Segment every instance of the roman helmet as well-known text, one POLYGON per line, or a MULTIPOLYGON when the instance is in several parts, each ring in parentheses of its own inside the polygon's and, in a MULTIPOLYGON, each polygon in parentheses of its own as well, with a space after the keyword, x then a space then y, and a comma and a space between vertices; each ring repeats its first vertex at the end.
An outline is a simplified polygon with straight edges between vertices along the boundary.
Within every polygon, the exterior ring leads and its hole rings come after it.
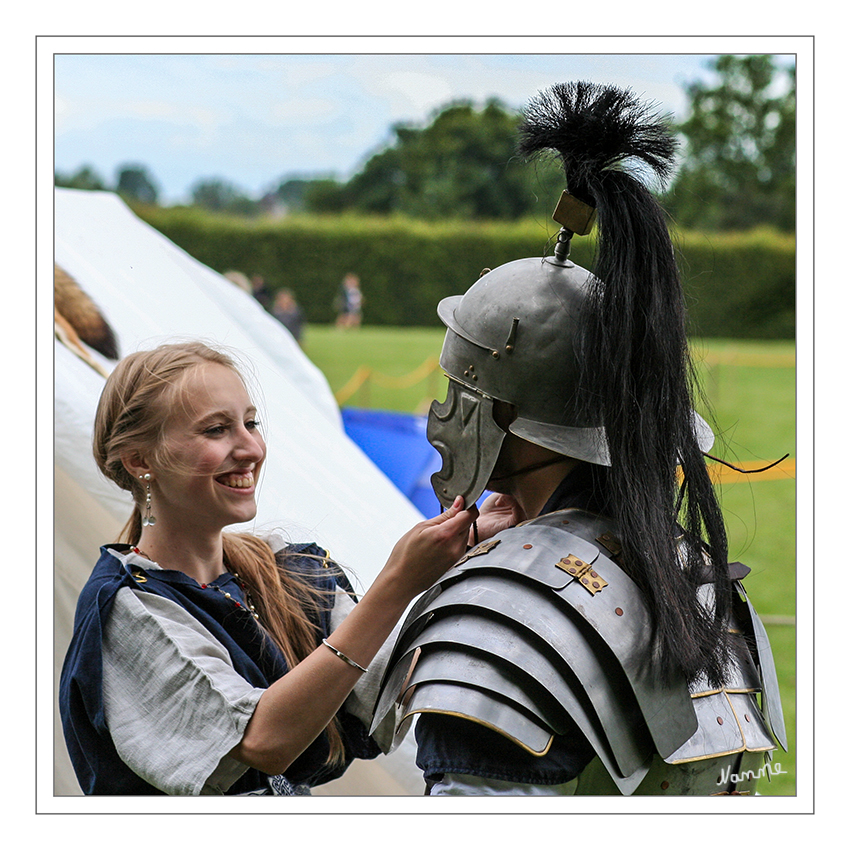
POLYGON ((573 263, 568 257, 571 232, 589 232, 596 212, 565 192, 560 207, 563 227, 553 256, 515 260, 492 270, 486 269, 465 295, 442 299, 437 312, 447 331, 439 362, 450 380, 446 402, 431 405, 427 436, 443 457, 444 468, 431 478, 440 503, 447 507, 459 492, 473 503, 483 491, 499 453, 506 432, 493 421, 493 400, 506 402, 514 406, 517 417, 508 425, 509 431, 526 440, 581 460, 608 466, 609 459, 601 417, 578 402, 580 370, 575 347, 591 272, 573 263), (584 222, 581 226, 564 215, 564 209, 578 214, 584 222))
MULTIPOLYGON (((520 130, 520 153, 527 155, 554 149, 563 162, 567 185, 552 216, 561 226, 552 255, 517 260, 484 272, 464 295, 445 298, 437 308, 447 331, 439 363, 450 380, 445 403, 433 402, 429 415, 428 438, 442 456, 443 468, 432 476, 432 487, 444 508, 460 493, 469 505, 481 495, 496 462, 506 433, 492 418, 496 399, 513 405, 516 417, 507 427, 511 434, 576 459, 606 466, 611 465, 610 432, 635 429, 643 417, 660 409, 636 410, 636 405, 653 401, 639 370, 652 369, 666 390, 673 387, 675 399, 688 401, 682 300, 670 238, 656 202, 629 165, 648 165, 663 176, 669 171, 675 146, 662 120, 651 115, 628 91, 582 83, 555 86, 530 103, 520 130), (591 272, 568 259, 572 237, 588 235, 598 222, 599 228, 596 268, 591 272), (631 393, 632 406, 618 393, 631 393), (619 369, 621 374, 612 379, 608 369, 619 369)), ((714 440, 708 425, 692 411, 688 420, 705 452, 714 440)), ((665 431, 661 440, 677 434, 665 431)))

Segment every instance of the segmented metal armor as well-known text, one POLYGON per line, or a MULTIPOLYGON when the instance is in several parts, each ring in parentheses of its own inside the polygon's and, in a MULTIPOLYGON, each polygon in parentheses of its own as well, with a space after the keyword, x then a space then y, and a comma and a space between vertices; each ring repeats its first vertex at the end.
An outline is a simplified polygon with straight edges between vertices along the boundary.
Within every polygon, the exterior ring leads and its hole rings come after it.
MULTIPOLYGON (((700 682, 689 684, 680 676, 663 677, 652 662, 651 621, 640 591, 617 562, 621 547, 614 523, 583 510, 565 510, 534 519, 478 545, 414 606, 400 634, 376 710, 376 723, 392 712, 397 712, 397 741, 405 734, 413 715, 428 712, 447 714, 485 725, 534 755, 543 755, 571 718, 577 724, 597 755, 575 780, 575 794, 640 794, 703 795, 753 792, 759 778, 770 772, 771 753, 786 740, 775 670, 767 635, 740 582, 748 569, 736 563, 729 571, 737 596, 731 628, 740 636, 725 685, 713 689, 700 682)), ((706 606, 711 604, 711 585, 704 585, 706 606)))

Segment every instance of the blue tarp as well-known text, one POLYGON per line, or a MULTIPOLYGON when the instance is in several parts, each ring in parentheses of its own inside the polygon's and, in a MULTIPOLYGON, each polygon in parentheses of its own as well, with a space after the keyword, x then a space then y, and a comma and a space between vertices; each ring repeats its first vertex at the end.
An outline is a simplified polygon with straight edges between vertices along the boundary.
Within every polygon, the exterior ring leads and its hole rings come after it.
MULTIPOLYGON (((427 417, 413 414, 357 408, 344 408, 341 412, 346 433, 420 511, 426 517, 434 517, 443 510, 433 491, 430 480, 431 475, 442 468, 442 462, 439 454, 427 440, 427 417)), ((486 489, 477 502, 479 506, 491 493, 486 489)))
POLYGON ((441 468, 442 464, 439 454, 429 443, 426 436, 427 417, 397 412, 351 408, 343 408, 342 415, 345 432, 427 518, 438 514, 441 508, 431 487, 430 476, 441 468))

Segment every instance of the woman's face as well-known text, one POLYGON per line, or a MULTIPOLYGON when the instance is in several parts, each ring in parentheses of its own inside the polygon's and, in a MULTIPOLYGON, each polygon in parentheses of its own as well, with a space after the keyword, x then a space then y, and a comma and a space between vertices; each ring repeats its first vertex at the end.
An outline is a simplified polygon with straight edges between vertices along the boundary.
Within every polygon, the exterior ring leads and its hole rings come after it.
POLYGON ((265 443, 258 429, 256 410, 239 375, 229 367, 214 363, 206 363, 190 370, 171 412, 163 436, 168 460, 162 469, 152 468, 153 511, 159 525, 179 523, 181 528, 216 532, 227 525, 252 520, 256 513, 255 488, 266 451, 265 443))

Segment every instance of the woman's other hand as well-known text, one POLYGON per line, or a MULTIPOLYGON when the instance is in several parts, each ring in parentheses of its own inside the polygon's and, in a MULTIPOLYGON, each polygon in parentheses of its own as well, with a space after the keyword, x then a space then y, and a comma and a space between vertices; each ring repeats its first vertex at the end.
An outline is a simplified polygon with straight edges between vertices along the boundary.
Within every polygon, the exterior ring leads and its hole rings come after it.
MULTIPOLYGON (((478 541, 489 539, 507 528, 512 527, 527 519, 522 509, 512 496, 504 494, 492 493, 481 505, 480 514, 476 524, 478 541)), ((470 533, 468 543, 473 546, 475 541, 470 533)))

